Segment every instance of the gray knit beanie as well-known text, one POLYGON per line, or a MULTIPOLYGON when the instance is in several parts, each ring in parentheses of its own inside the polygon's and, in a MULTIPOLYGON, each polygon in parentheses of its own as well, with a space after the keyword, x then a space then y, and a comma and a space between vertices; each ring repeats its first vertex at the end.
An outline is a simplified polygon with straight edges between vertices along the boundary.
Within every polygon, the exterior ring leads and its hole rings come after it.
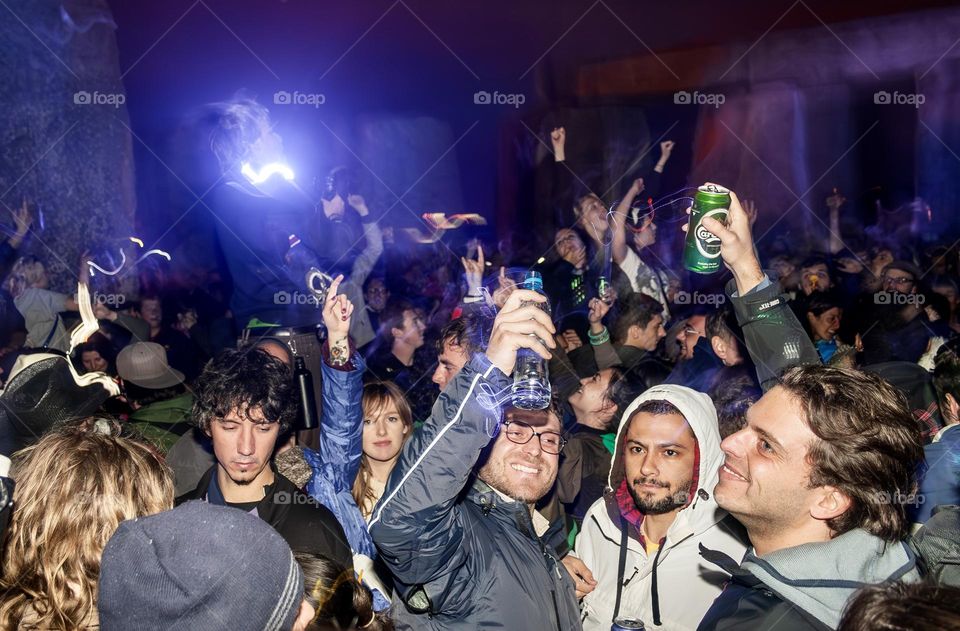
POLYGON ((271 526, 259 518, 236 508, 216 506, 200 501, 190 501, 170 511, 121 523, 103 551, 99 587, 98 607, 101 631, 150 631, 164 629, 255 631, 285 631, 291 629, 304 594, 303 575, 286 542, 271 526))

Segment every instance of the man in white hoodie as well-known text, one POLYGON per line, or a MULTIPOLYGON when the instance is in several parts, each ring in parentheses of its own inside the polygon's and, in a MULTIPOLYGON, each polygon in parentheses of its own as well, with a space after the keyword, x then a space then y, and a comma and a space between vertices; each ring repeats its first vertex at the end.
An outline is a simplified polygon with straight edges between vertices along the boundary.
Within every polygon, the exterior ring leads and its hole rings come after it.
POLYGON ((694 629, 719 593, 727 576, 700 557, 700 544, 739 560, 746 550, 746 539, 738 524, 717 507, 712 495, 723 460, 715 408, 707 395, 678 385, 660 385, 647 390, 626 409, 617 436, 613 463, 606 492, 587 512, 574 551, 564 561, 576 584, 578 595, 584 594, 581 614, 584 630, 609 630, 615 618, 641 620, 651 628, 670 630, 694 629))

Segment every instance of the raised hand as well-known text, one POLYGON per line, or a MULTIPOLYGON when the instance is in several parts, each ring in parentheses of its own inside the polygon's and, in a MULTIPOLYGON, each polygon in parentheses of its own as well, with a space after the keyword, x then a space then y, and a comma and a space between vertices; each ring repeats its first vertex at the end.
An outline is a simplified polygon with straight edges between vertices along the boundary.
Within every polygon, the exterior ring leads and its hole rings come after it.
POLYGON ((670 157, 675 144, 673 140, 667 140, 660 143, 661 154, 653 170, 661 174, 663 172, 664 168, 670 157))
POLYGON ((499 309, 503 307, 509 297, 517 287, 517 283, 506 275, 505 267, 501 267, 498 279, 498 288, 494 291, 493 298, 494 305, 499 309))
POLYGON ((582 346, 582 341, 576 331, 569 329, 562 332, 561 336, 563 340, 563 347, 566 352, 570 352, 582 346))
POLYGON ((485 262, 482 245, 478 245, 477 250, 477 259, 473 260, 466 257, 461 257, 461 262, 465 270, 466 279, 468 287, 468 295, 475 296, 480 295, 480 291, 482 286, 482 280, 485 270, 485 262))
POLYGON ((189 309, 185 312, 177 314, 177 322, 173 327, 186 335, 188 335, 191 328, 197 324, 198 318, 196 311, 193 309, 189 309))
POLYGON ((832 211, 836 211, 845 203, 846 199, 836 188, 834 188, 831 195, 827 197, 825 201, 828 208, 832 211))
POLYGON ((556 127, 551 132, 551 139, 555 160, 559 162, 565 160, 565 127, 556 127))
MULTIPOLYGON (((608 303, 600 298, 592 298, 589 303, 589 308, 588 319, 591 325, 599 324, 609 311, 613 302, 608 303)), ((613 291, 612 288, 608 288, 609 293, 613 291)))
POLYGON ((347 203, 362 217, 369 215, 369 210, 366 205, 364 197, 357 194, 350 194, 347 198, 347 203))
POLYGON ((340 285, 344 278, 342 274, 334 278, 327 290, 323 310, 323 320, 327 330, 331 351, 336 342, 344 341, 348 338, 351 318, 354 308, 353 303, 343 294, 337 294, 340 285))
POLYGON ((15 211, 10 211, 15 223, 15 234, 22 237, 28 232, 33 220, 32 214, 30 213, 29 206, 27 199, 24 197, 20 208, 15 211))
POLYGON ((105 305, 99 302, 94 302, 92 306, 94 316, 99 320, 115 321, 118 314, 105 305))
POLYGON ((508 376, 512 374, 516 361, 517 351, 522 348, 529 348, 548 361, 551 357, 549 348, 556 348, 556 342, 553 337, 556 331, 550 316, 538 306, 530 303, 543 303, 547 298, 535 291, 518 289, 513 291, 495 319, 486 354, 491 363, 508 376))
MULTIPOLYGON (((755 252, 749 218, 736 193, 730 190, 731 202, 726 225, 708 216, 701 221, 704 228, 721 240, 720 250, 721 256, 725 264, 732 272, 736 281, 739 295, 743 295, 762 281, 764 276, 755 252)), ((688 230, 689 223, 683 227, 684 232, 688 230)))
POLYGON ((744 199, 742 203, 743 208, 747 215, 749 220, 749 224, 752 229, 756 221, 758 214, 757 208, 755 202, 750 199, 744 199))

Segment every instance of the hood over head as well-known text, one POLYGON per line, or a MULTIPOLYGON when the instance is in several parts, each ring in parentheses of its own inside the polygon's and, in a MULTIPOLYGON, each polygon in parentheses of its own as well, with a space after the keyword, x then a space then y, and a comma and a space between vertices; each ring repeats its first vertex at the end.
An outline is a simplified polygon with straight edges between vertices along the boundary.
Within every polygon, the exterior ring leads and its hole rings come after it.
MULTIPOLYGON (((703 517, 703 523, 693 529, 698 531, 722 518, 723 513, 717 509, 713 494, 724 458, 720 445, 720 438, 716 410, 709 396, 684 386, 663 384, 647 390, 627 407, 622 417, 617 433, 613 459, 605 495, 609 505, 620 504, 620 514, 637 524, 624 510, 627 503, 623 457, 624 437, 632 417, 640 406, 649 401, 667 401, 679 410, 691 428, 697 441, 694 480, 689 503, 681 513, 703 506, 697 513, 703 517)), ((629 504, 635 508, 631 497, 629 504)))

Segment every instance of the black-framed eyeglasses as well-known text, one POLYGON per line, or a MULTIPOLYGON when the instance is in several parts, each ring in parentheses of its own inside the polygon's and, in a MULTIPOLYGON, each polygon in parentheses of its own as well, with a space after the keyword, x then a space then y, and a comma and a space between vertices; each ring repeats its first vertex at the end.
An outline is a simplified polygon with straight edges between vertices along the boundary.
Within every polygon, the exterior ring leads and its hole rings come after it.
POLYGON ((507 439, 516 444, 527 444, 534 436, 538 437, 541 449, 546 453, 554 455, 560 454, 567 441, 559 433, 550 431, 542 432, 537 432, 528 424, 518 421, 505 421, 503 425, 507 439))
POLYGON ((885 284, 898 286, 903 285, 911 285, 915 282, 913 278, 904 276, 900 277, 884 276, 883 280, 885 284))

